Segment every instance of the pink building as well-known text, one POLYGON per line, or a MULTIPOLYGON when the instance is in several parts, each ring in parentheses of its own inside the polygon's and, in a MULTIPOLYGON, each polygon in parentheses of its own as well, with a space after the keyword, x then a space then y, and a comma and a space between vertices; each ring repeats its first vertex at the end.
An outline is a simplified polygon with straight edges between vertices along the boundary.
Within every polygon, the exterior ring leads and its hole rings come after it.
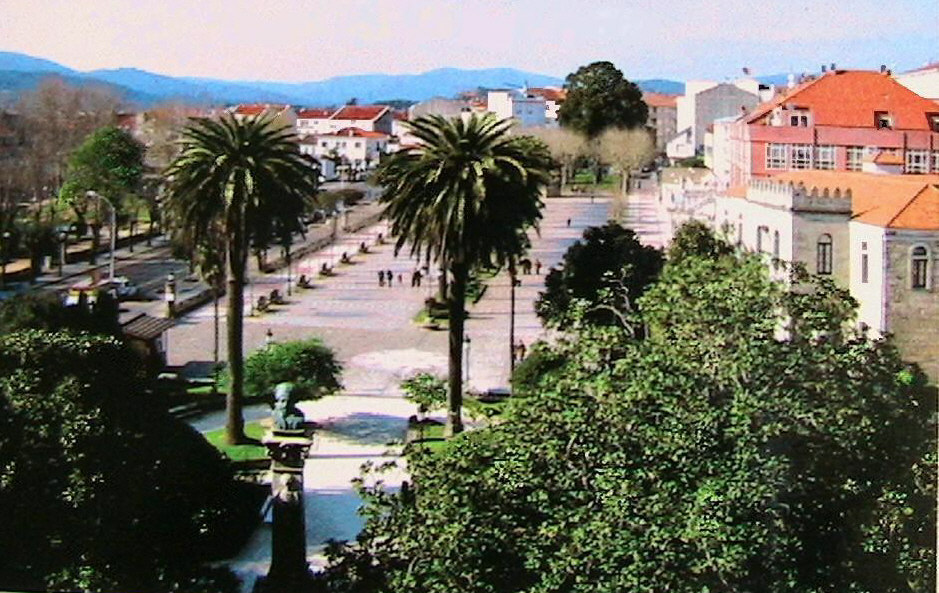
POLYGON ((744 185, 753 177, 763 177, 786 171, 813 170, 862 171, 864 161, 879 155, 889 155, 901 160, 903 173, 939 173, 939 104, 922 97, 896 82, 888 72, 833 70, 798 86, 742 117, 732 124, 729 136, 730 185, 744 185))

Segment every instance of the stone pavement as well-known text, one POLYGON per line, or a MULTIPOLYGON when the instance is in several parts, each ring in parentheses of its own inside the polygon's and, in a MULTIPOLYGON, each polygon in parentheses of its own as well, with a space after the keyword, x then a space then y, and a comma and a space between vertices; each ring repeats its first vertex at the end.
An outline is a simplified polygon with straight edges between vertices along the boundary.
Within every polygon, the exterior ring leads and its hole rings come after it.
MULTIPOLYGON (((317 336, 335 350, 344 367, 342 394, 300 404, 307 417, 320 425, 305 471, 308 556, 314 566, 322 564, 321 548, 327 539, 353 539, 362 526, 356 511, 360 502, 350 483, 365 461, 383 462, 397 459, 399 448, 387 444, 403 440, 408 417, 417 409, 403 399, 398 386, 401 380, 422 369, 445 376, 447 367, 447 332, 422 329, 411 321, 436 283, 412 289, 409 278, 416 262, 404 254, 394 258, 392 244, 370 247, 371 254, 357 255, 360 242, 373 246, 378 233, 389 235, 383 224, 343 237, 340 243, 300 262, 295 272, 314 277, 314 289, 295 291, 287 303, 266 314, 245 318, 245 352, 262 346, 269 328, 277 341, 317 336), (314 276, 322 262, 336 262, 337 275, 322 279, 314 276), (379 287, 377 271, 390 269, 395 276, 394 286, 379 287), (342 251, 352 254, 353 265, 338 265, 342 251)), ((519 276, 523 283, 516 293, 516 337, 529 346, 542 332, 532 306, 550 266, 558 262, 568 246, 580 237, 584 227, 604 223, 611 203, 608 199, 567 198, 547 200, 540 236, 534 236, 530 259, 542 261, 541 275, 519 276)), ((508 385, 509 280, 505 272, 489 281, 486 296, 471 310, 466 329, 469 338, 469 387, 479 390, 508 385)), ((169 333, 169 363, 174 366, 210 361, 213 337, 211 305, 183 317, 169 333)), ((266 574, 270 557, 270 531, 265 523, 231 564, 249 589, 256 575, 266 574)), ((202 431, 221 426, 222 414, 214 414, 191 422, 202 431)), ((255 290, 260 295, 262 288, 283 286, 283 274, 259 277, 255 290)), ((384 477, 387 486, 398 487, 404 474, 401 469, 384 477)), ((267 416, 267 409, 258 405, 245 414, 250 418, 267 416)))

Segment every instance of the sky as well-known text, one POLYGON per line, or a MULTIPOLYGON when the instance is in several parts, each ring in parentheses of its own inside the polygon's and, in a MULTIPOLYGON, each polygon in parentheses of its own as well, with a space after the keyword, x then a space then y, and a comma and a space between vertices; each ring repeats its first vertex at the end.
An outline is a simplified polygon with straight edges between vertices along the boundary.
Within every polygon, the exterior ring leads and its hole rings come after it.
POLYGON ((242 80, 311 81, 341 75, 373 73, 417 73, 441 67, 473 68, 508 67, 561 77, 583 65, 598 60, 610 60, 629 78, 724 79, 739 77, 744 66, 756 75, 818 71, 821 64, 837 63, 839 67, 877 69, 882 63, 901 71, 939 60, 939 0, 785 0, 375 0, 163 0, 148 2, 121 0, 0 0, 0 49, 42 57, 81 71, 105 68, 134 67, 162 74, 242 80))

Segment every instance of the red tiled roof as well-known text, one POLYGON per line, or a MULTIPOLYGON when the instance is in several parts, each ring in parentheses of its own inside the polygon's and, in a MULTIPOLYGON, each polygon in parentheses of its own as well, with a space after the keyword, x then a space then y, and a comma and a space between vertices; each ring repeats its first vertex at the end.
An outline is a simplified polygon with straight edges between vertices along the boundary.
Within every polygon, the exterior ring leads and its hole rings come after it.
POLYGON ((803 183, 806 187, 851 190, 853 219, 878 226, 889 228, 915 230, 939 230, 939 174, 919 175, 888 175, 858 172, 828 171, 793 171, 772 176, 777 180, 803 183))
POLYGON ((339 120, 374 120, 378 118, 388 111, 390 107, 377 105, 375 106, 364 106, 346 105, 338 110, 330 119, 339 120))
POLYGON ((328 119, 336 111, 335 109, 321 108, 307 108, 299 110, 298 115, 298 119, 328 119))
POLYGON ((389 136, 383 133, 363 130, 357 127, 347 127, 332 133, 326 134, 321 134, 321 136, 336 136, 353 137, 376 138, 385 138, 389 136))
POLYGON ((644 92, 642 96, 643 100, 649 107, 669 108, 675 108, 678 95, 673 95, 651 92, 644 92))
POLYGON ((563 102, 566 98, 566 92, 564 89, 550 88, 544 88, 532 87, 534 88, 527 88, 528 94, 542 97, 549 101, 553 101, 557 103, 563 102))
MULTIPOLYGON (((881 165, 904 165, 904 160, 900 155, 881 151, 868 160, 873 163, 881 165)), ((865 162, 869 159, 865 157, 865 162)))
POLYGON ((234 113, 238 115, 253 116, 257 116, 269 111, 278 113, 287 109, 290 105, 276 104, 240 104, 235 108, 234 113))
POLYGON ((789 92, 759 107, 746 117, 746 123, 754 123, 763 118, 774 108, 789 103, 810 109, 816 126, 875 128, 875 112, 884 111, 893 117, 893 128, 903 130, 931 130, 931 123, 927 115, 936 113, 936 104, 916 94, 899 83, 887 74, 873 71, 849 71, 835 70, 798 86, 789 92))

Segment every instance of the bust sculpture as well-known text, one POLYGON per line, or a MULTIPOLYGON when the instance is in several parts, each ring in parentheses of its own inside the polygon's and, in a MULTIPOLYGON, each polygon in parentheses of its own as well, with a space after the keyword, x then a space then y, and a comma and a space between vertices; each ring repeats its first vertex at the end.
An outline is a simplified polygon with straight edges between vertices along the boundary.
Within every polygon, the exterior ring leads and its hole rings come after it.
POLYGON ((280 431, 298 431, 303 429, 305 418, 303 414, 296 406, 296 401, 293 395, 293 384, 286 382, 281 382, 275 388, 272 415, 275 430, 280 431))

